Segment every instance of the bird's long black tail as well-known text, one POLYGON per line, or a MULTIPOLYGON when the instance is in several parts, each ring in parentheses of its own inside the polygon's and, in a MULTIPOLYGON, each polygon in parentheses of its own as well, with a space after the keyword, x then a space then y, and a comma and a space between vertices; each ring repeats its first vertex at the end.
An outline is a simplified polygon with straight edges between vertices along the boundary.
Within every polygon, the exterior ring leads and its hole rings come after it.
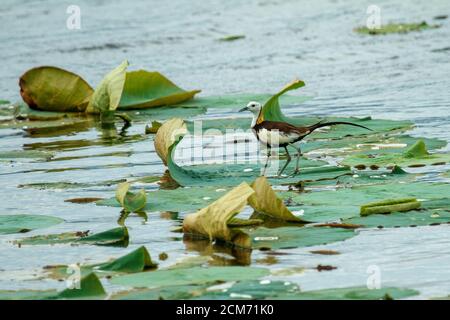
POLYGON ((374 131, 373 130, 369 128, 362 125, 357 124, 349 122, 340 121, 332 122, 325 122, 321 121, 309 127, 308 127, 311 133, 312 132, 317 129, 323 127, 338 125, 342 124, 343 125, 349 125, 353 126, 358 127, 372 131, 374 131))

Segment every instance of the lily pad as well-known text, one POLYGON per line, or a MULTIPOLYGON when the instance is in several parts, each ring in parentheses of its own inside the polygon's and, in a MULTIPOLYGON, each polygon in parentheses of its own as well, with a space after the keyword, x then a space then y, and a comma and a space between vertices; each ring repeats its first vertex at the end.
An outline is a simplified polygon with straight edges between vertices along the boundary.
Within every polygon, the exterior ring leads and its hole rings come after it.
MULTIPOLYGON (((91 265, 80 265, 81 275, 86 275, 93 272, 100 277, 105 276, 109 277, 118 273, 133 273, 147 271, 156 268, 158 264, 153 262, 147 249, 143 246, 123 256, 104 263, 100 263, 91 265)), ((57 265, 53 266, 46 266, 45 268, 47 276, 53 278, 60 280, 62 279, 66 279, 68 275, 67 271, 69 267, 66 265, 57 265)))
POLYGON ((125 84, 120 102, 119 109, 139 109, 171 105, 175 105, 192 98, 201 90, 185 91, 177 86, 168 79, 158 72, 150 72, 143 70, 128 72, 126 76, 125 84))
POLYGON ((165 270, 161 270, 114 277, 111 279, 111 283, 118 285, 128 286, 141 288, 145 287, 154 288, 158 287, 175 286, 194 284, 202 284, 226 281, 234 281, 256 279, 266 276, 270 274, 269 270, 264 268, 230 266, 228 267, 199 267, 165 270))
POLYGON ((402 153, 372 154, 361 154, 351 155, 345 158, 341 164, 353 166, 362 164, 367 166, 370 165, 384 166, 395 165, 404 166, 427 165, 442 163, 446 163, 450 161, 450 153, 435 153, 431 154, 429 153, 423 140, 418 140, 416 143, 402 153))
POLYGON ((55 67, 38 67, 30 70, 21 76, 19 83, 20 87, 20 93, 23 99, 31 108, 46 111, 55 111, 84 112, 94 91, 84 79, 74 73, 55 67))
POLYGON ((417 295, 420 293, 412 289, 407 289, 391 287, 376 289, 369 289, 366 287, 351 287, 349 288, 340 288, 326 289, 311 291, 307 291, 296 293, 290 293, 276 297, 274 299, 307 300, 385 300, 400 299, 417 295))
POLYGON ((119 227, 91 235, 88 235, 88 232, 70 232, 58 234, 40 235, 16 240, 15 243, 22 245, 46 245, 70 243, 77 244, 85 244, 105 246, 116 246, 127 247, 129 238, 127 227, 119 227))
POLYGON ((55 217, 42 215, 0 215, 0 234, 25 233, 36 229, 45 228, 58 224, 65 220, 55 217))
POLYGON ((6 290, 0 291, 0 299, 5 300, 55 300, 78 299, 101 299, 106 297, 106 293, 101 283, 95 274, 91 273, 81 277, 78 289, 76 286, 72 289, 66 289, 60 292, 53 290, 45 290, 41 291, 27 290, 12 291, 6 290))
POLYGON ((327 227, 284 227, 271 229, 263 227, 260 227, 252 230, 244 230, 248 234, 252 241, 252 248, 257 249, 284 249, 327 244, 333 242, 342 241, 357 235, 353 230, 327 227))
POLYGON ((144 271, 149 269, 153 269, 157 267, 157 263, 154 263, 151 258, 149 253, 145 247, 143 245, 137 249, 126 255, 114 260, 113 261, 98 265, 95 267, 104 271, 108 271, 121 272, 132 273, 144 271))
POLYGON ((343 220, 343 223, 359 224, 363 227, 370 228, 381 227, 385 228, 400 227, 435 225, 450 223, 450 212, 443 210, 426 210, 424 211, 417 211, 405 213, 399 212, 392 213, 388 216, 380 214, 376 214, 366 217, 356 217, 343 220))
POLYGON ((112 300, 182 300, 189 299, 203 293, 206 288, 205 284, 204 286, 195 285, 190 285, 174 286, 170 285, 170 286, 152 289, 137 289, 129 291, 119 292, 111 297, 112 300))
POLYGON ((90 273, 90 274, 83 276, 80 281, 79 288, 66 289, 56 295, 53 299, 100 299, 105 297, 106 293, 99 279, 94 273, 90 273))

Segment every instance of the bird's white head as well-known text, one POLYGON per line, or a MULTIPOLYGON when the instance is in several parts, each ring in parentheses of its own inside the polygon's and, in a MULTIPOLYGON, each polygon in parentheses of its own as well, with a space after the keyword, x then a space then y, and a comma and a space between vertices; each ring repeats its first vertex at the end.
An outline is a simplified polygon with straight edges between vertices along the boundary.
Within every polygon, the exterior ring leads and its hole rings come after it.
POLYGON ((241 112, 245 111, 249 111, 252 113, 257 116, 260 112, 262 107, 260 103, 258 102, 252 101, 248 103, 247 106, 240 110, 238 111, 241 112))

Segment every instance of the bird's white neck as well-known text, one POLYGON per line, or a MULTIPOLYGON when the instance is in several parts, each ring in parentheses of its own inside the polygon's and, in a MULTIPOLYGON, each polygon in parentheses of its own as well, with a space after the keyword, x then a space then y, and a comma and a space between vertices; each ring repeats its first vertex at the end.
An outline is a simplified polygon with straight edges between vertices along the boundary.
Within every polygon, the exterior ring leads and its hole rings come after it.
POLYGON ((259 110, 255 112, 252 112, 253 117, 251 125, 251 129, 252 128, 256 125, 261 112, 261 110, 259 110))
POLYGON ((252 128, 256 125, 258 118, 259 114, 253 114, 253 120, 252 118, 251 128, 252 128))

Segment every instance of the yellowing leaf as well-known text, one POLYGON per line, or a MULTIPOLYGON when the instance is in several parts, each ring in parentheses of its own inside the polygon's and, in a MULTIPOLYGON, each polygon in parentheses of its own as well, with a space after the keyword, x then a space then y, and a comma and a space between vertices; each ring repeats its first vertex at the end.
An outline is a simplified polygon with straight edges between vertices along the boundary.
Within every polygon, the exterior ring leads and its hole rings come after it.
POLYGON ((125 182, 119 184, 116 190, 116 198, 118 202, 119 202, 126 212, 137 212, 142 210, 145 206, 147 201, 146 196, 145 190, 141 190, 136 194, 129 192, 130 184, 125 182))
POLYGON ((177 140, 182 135, 186 134, 187 130, 186 126, 183 120, 178 118, 172 118, 164 123, 158 130, 154 142, 155 150, 158 155, 166 166, 169 154, 169 149, 177 140))
POLYGON ((247 204, 248 198, 255 192, 247 183, 243 182, 223 196, 208 206, 193 214, 190 214, 185 217, 183 224, 183 231, 188 234, 194 234, 206 236, 211 240, 215 239, 219 239, 227 241, 231 241, 233 236, 231 230, 228 226, 228 222, 244 208, 247 204))
POLYGON ((126 70, 129 64, 127 60, 125 60, 117 67, 105 76, 95 90, 92 96, 88 106, 86 110, 87 113, 99 113, 116 110, 120 102, 125 82, 126 74, 126 70))
POLYGON ((84 112, 94 91, 84 79, 74 73, 55 67, 38 67, 30 70, 21 76, 19 83, 20 87, 20 93, 23 99, 30 108, 44 111, 75 112, 84 112))
POLYGON ((268 182, 266 177, 263 176, 256 179, 250 186, 256 191, 253 195, 251 195, 248 201, 250 206, 252 206, 258 213, 262 213, 271 217, 282 220, 292 222, 301 222, 302 220, 294 215, 284 204, 282 200, 278 198, 276 194, 268 182))

